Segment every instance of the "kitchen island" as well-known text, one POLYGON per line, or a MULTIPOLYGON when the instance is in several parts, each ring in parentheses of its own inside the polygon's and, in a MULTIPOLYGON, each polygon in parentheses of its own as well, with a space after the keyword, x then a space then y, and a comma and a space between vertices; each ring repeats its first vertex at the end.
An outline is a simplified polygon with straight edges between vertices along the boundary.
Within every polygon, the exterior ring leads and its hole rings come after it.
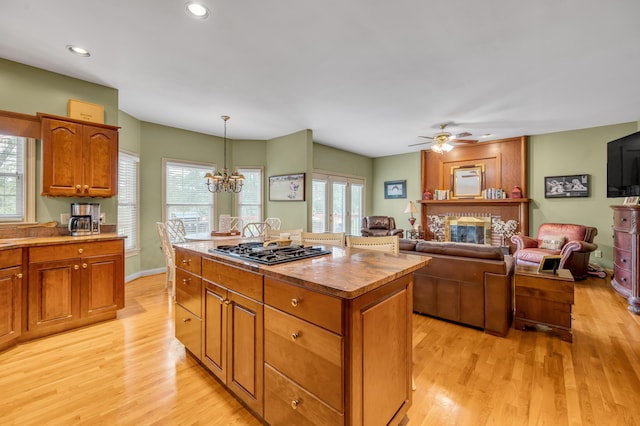
POLYGON ((367 425, 399 424, 406 421, 406 414, 411 404, 412 336, 412 272, 429 264, 429 257, 325 246, 329 254, 268 266, 210 251, 218 244, 238 244, 227 240, 223 242, 201 241, 176 245, 176 297, 175 324, 176 336, 194 356, 258 417, 270 424, 367 425))

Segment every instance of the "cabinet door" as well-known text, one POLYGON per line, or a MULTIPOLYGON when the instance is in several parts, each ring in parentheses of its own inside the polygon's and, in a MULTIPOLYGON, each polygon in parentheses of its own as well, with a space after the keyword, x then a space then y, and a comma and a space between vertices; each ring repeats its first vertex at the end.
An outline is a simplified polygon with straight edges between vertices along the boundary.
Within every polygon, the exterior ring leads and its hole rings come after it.
POLYGON ((204 345, 203 361, 205 365, 209 370, 223 381, 226 381, 227 355, 227 321, 226 308, 229 302, 227 299, 227 289, 207 281, 205 290, 204 337, 204 345))
POLYGON ((82 125, 75 123, 52 119, 42 118, 42 195, 49 196, 73 196, 82 195, 82 125))
POLYGON ((108 312, 113 312, 124 307, 123 264, 123 255, 110 255, 108 256, 97 256, 82 259, 81 313, 82 317, 89 317, 98 315, 108 312))
POLYGON ((263 382, 264 378, 263 353, 263 320, 264 316, 262 304, 239 294, 229 291, 227 296, 230 303, 227 307, 228 320, 227 325, 228 340, 227 338, 228 366, 226 382, 228 387, 253 410, 263 416, 263 382))
POLYGON ((14 267, 10 268, 0 269, 0 348, 6 343, 16 339, 20 335, 21 329, 21 288, 22 278, 21 267, 14 267))
POLYGON ((105 197, 109 197, 117 195, 117 176, 118 154, 118 132, 114 130, 105 128, 90 126, 83 126, 82 145, 83 167, 82 190, 82 195, 105 197))
POLYGON ((28 331, 36 331, 49 328, 52 332, 63 330, 71 326, 75 320, 79 319, 80 313, 80 281, 81 283, 80 259, 66 259, 64 260, 30 264, 28 282, 28 331))

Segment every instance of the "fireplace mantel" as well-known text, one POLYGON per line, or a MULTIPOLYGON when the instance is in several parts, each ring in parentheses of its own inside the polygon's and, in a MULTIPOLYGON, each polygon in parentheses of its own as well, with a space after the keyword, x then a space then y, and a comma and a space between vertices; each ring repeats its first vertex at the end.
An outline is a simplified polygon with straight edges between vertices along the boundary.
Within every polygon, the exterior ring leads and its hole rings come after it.
POLYGON ((440 216, 450 214, 479 215, 489 215, 497 217, 504 221, 512 219, 518 221, 519 225, 517 231, 527 235, 529 227, 529 204, 531 200, 527 198, 511 198, 509 199, 465 199, 443 200, 418 200, 417 203, 421 205, 421 221, 425 234, 425 239, 432 239, 433 237, 430 233, 427 225, 428 221, 427 216, 436 215, 440 216))

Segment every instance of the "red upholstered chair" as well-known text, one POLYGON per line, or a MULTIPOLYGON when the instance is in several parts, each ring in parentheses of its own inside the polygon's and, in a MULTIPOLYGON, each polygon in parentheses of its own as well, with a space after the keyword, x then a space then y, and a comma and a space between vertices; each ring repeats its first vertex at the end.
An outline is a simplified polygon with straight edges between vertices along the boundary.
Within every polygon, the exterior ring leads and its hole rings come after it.
POLYGON ((403 238, 404 229, 396 229, 395 219, 393 217, 383 216, 367 216, 362 219, 362 224, 361 235, 366 237, 373 236, 392 236, 397 235, 401 238, 403 238))
POLYGON ((519 235, 512 236, 511 240, 516 246, 514 257, 517 265, 523 265, 538 266, 544 256, 551 255, 558 255, 562 256, 559 267, 561 269, 569 269, 576 280, 587 278, 590 253, 596 249, 597 245, 592 242, 597 233, 597 228, 582 225, 570 224, 546 223, 540 225, 536 238, 519 235))

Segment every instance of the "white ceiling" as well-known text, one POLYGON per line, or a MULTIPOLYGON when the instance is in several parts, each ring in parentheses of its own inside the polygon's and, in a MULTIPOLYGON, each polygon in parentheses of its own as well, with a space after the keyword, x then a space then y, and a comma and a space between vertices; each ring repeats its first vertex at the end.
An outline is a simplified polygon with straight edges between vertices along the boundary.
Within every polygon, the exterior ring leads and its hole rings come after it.
POLYGON ((640 0, 384 0, 202 0, 213 12, 208 20, 195 20, 185 14, 185 0, 5 0, 0 3, 0 57, 119 89, 119 108, 141 120, 221 136, 224 127, 220 115, 231 115, 227 135, 233 139, 268 139, 307 129, 313 130, 314 141, 372 157, 417 151, 426 146, 407 147, 426 140, 417 136, 437 133, 439 123, 452 122, 451 132, 470 132, 476 137, 491 132, 491 139, 578 129, 640 120, 640 0), (91 50, 91 58, 74 57, 65 47, 74 43, 91 50))

